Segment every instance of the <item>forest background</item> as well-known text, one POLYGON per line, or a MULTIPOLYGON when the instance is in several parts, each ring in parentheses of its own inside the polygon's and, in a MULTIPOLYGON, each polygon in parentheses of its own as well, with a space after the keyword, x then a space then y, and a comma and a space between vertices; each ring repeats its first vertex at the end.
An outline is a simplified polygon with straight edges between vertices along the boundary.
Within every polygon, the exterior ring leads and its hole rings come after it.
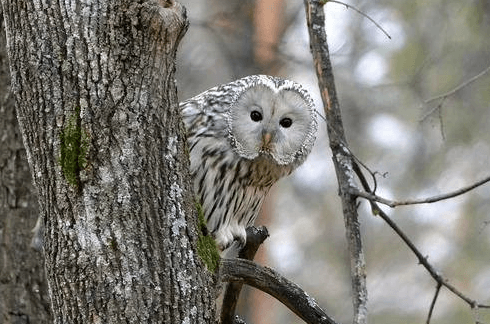
MULTIPOLYGON (((378 195, 396 200, 434 196, 472 184, 489 174, 490 145, 490 4, 486 0, 460 1, 379 1, 345 1, 371 17, 382 29, 351 8, 332 2, 326 4, 327 36, 347 139, 354 154, 373 171, 377 172, 378 195)), ((301 82, 312 93, 318 110, 323 110, 310 52, 303 3, 289 0, 233 1, 208 0, 200 1, 184 0, 190 20, 190 28, 180 48, 177 75, 179 98, 183 100, 216 85, 253 73, 274 74, 301 82)), ((350 322, 352 314, 349 262, 341 206, 325 128, 321 126, 317 143, 306 163, 290 177, 277 185, 257 222, 267 226, 271 235, 264 244, 258 261, 274 268, 306 290, 332 316, 340 322, 350 322)), ((465 294, 482 303, 490 302, 490 185, 452 199, 430 204, 383 209, 400 226, 433 266, 465 294)), ((359 206, 367 269, 368 304, 370 323, 422 323, 426 318, 437 285, 402 241, 379 217, 373 216, 368 203, 362 200, 359 206)), ((299 323, 300 319, 270 297, 249 290, 242 300, 240 313, 251 323, 299 323)), ((467 304, 446 290, 442 290, 433 312, 431 323, 455 323, 490 322, 490 311, 472 311, 467 304)))
MULTIPOLYGON (((490 5, 486 0, 458 1, 350 1, 344 5, 332 0, 325 5, 328 38, 349 150, 376 175, 378 196, 396 200, 434 196, 470 185, 487 176, 490 156, 488 132, 490 92, 490 39, 490 5)), ((191 26, 180 47, 177 74, 180 101, 214 86, 253 73, 274 74, 303 83, 313 95, 320 115, 323 111, 310 52, 303 3, 286 0, 235 1, 208 0, 204 1, 182 1, 187 8, 191 26)), ((271 236, 263 246, 257 261, 274 268, 301 286, 334 318, 342 323, 351 322, 353 315, 348 251, 336 178, 325 128, 321 127, 315 149, 303 167, 276 186, 257 223, 267 225, 271 236)), ((479 303, 489 304, 490 278, 490 221, 488 197, 490 187, 486 185, 452 199, 435 203, 383 209, 400 227, 431 264, 458 290, 479 303)), ((405 244, 379 216, 374 216, 367 202, 359 198, 360 219, 366 263, 369 323, 421 323, 425 320, 436 291, 436 283, 405 244)), ((1 154, 2 176, 1 207, 9 210, 10 216, 2 220, 0 231, 1 247, 11 245, 18 254, 13 256, 2 249, 1 287, 26 279, 26 290, 36 295, 21 295, 15 309, 30 307, 29 299, 40 299, 36 307, 45 307, 40 313, 46 315, 49 308, 40 253, 23 248, 15 250, 29 235, 37 214, 29 173, 25 163, 17 170, 17 163, 26 161, 17 133, 12 132, 13 110, 1 110, 0 129, 2 141, 13 137, 15 145, 1 154), (22 264, 34 255, 36 265, 32 269, 22 264), (24 230, 9 233, 17 225, 24 230)), ((430 323, 490 323, 490 311, 474 308, 442 287, 430 323)), ((300 323, 299 319, 279 304, 263 294, 249 290, 242 300, 240 312, 249 323, 300 323)), ((29 313, 8 311, 8 317, 29 318, 29 313)), ((2 72, 7 71, 6 56, 2 54, 2 72)), ((3 100, 11 102, 12 96, 4 93, 3 100)), ((21 291, 14 287, 8 295, 21 291)), ((2 83, 4 92, 10 86, 2 83)))

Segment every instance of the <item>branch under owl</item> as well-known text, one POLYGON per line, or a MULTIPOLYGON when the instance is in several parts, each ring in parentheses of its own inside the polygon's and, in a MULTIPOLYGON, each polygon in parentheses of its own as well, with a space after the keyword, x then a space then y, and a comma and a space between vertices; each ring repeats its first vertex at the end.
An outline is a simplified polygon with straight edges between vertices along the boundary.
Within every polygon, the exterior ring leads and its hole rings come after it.
POLYGON ((263 267, 249 260, 241 259, 222 259, 220 266, 220 276, 222 281, 234 283, 247 284, 267 293, 275 298, 282 303, 307 323, 314 324, 338 324, 334 320, 327 315, 318 305, 315 300, 297 285, 282 276, 275 271, 267 267, 263 267))
POLYGON ((269 268, 260 266, 252 261, 259 247, 269 235, 267 229, 263 226, 257 228, 252 226, 247 228, 247 236, 246 245, 239 251, 238 258, 228 259, 222 259, 220 266, 220 280, 228 283, 225 289, 221 311, 220 319, 222 324, 241 324, 246 323, 235 314, 235 310, 238 298, 243 285, 246 284, 256 288, 274 297, 305 321, 314 324, 338 324, 334 320, 327 315, 308 294, 295 284, 282 276, 275 271, 269 268))
MULTIPOLYGON (((237 303, 243 284, 242 282, 230 282, 226 285, 223 297, 223 303, 221 309, 220 320, 221 318, 221 324, 238 324, 239 322, 235 315, 235 311, 237 303)), ((257 228, 253 226, 246 228, 246 244, 238 253, 238 258, 244 259, 252 261, 259 247, 269 235, 266 227, 262 226, 257 228)))

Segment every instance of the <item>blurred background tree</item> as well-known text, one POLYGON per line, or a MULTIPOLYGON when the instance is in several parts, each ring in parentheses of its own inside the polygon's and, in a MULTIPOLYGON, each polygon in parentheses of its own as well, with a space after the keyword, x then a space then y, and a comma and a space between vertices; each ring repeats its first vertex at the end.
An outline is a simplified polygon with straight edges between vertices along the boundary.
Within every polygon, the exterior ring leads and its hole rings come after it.
MULTIPOLYGON (((391 199, 416 198, 437 195, 471 184, 490 173, 490 10, 490 3, 486 0, 458 1, 454 0, 376 1, 346 1, 374 19, 390 34, 391 40, 370 21, 354 11, 335 3, 326 4, 327 33, 347 136, 354 154, 373 170, 378 171, 378 194, 391 199)), ((305 85, 314 96, 319 112, 322 107, 312 63, 302 2, 287 0, 181 0, 187 8, 191 25, 181 47, 177 73, 180 100, 185 99, 216 85, 255 73, 272 74, 293 79, 305 85)), ((275 268, 309 292, 334 318, 343 323, 351 322, 350 282, 343 221, 325 128, 321 127, 315 149, 305 164, 291 176, 278 183, 257 223, 267 225, 271 236, 262 247, 266 251, 259 261, 275 268)), ((385 209, 436 267, 463 293, 483 303, 490 303, 490 186, 486 185, 454 199, 431 204, 385 209)), ((420 323, 425 321, 436 285, 404 244, 381 219, 372 216, 368 204, 362 200, 360 205, 363 236, 365 242, 370 321, 374 323, 420 323)), ((242 297, 241 314, 252 323, 300 323, 299 319, 278 303, 260 293, 242 297)), ((455 296, 443 290, 436 305, 431 323, 457 324, 475 322, 476 313, 455 296)), ((480 322, 490 322, 490 311, 479 310, 480 322)))

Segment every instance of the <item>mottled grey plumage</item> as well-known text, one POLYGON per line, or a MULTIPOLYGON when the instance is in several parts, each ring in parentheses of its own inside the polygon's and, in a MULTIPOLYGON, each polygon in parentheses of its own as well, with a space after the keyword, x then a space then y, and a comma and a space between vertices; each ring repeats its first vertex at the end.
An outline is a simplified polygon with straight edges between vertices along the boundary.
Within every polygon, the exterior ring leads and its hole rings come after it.
POLYGON ((190 152, 190 166, 195 192, 201 201, 207 222, 207 226, 220 248, 225 249, 235 240, 245 243, 246 235, 245 228, 253 224, 260 210, 264 198, 272 185, 280 178, 289 174, 304 161, 313 146, 317 126, 312 99, 299 83, 263 75, 253 75, 208 90, 180 104, 180 108, 188 133, 188 144, 190 152))

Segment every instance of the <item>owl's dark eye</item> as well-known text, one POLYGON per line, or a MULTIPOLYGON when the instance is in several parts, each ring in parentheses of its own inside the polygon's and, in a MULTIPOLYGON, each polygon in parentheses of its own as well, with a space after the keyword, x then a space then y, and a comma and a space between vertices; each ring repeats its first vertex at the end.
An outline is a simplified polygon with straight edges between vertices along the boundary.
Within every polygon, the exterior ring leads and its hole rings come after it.
POLYGON ((287 128, 288 128, 292 125, 292 121, 291 118, 286 117, 282 119, 281 119, 279 123, 282 127, 287 128))
POLYGON ((255 110, 251 112, 250 117, 252 121, 257 122, 261 121, 263 118, 261 113, 255 110))

